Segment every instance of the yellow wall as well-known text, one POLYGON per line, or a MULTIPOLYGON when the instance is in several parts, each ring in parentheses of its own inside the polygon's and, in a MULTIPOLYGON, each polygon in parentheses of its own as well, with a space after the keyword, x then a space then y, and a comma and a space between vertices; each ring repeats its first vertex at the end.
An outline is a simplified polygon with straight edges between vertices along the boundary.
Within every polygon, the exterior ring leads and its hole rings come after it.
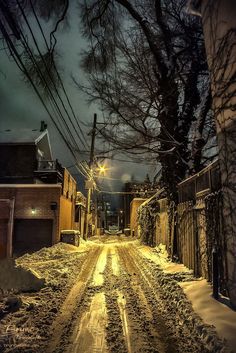
POLYGON ((76 197, 76 182, 72 176, 70 174, 67 169, 64 169, 64 175, 63 192, 63 196, 68 198, 69 199, 75 199, 76 197))
POLYGON ((74 228, 74 216, 72 213, 73 208, 72 206, 72 202, 64 197, 65 196, 61 196, 60 201, 60 210, 59 225, 59 229, 61 233, 61 230, 72 229, 74 228))
POLYGON ((138 228, 138 218, 137 220, 138 212, 137 214, 139 206, 147 199, 139 198, 134 198, 131 203, 130 206, 130 225, 131 235, 133 234, 132 232, 134 229, 134 235, 137 236, 139 235, 138 228))
POLYGON ((167 249, 170 244, 169 243, 168 234, 169 236, 169 227, 168 210, 167 199, 161 199, 159 200, 158 200, 160 212, 158 214, 156 220, 156 245, 159 245, 160 243, 166 245, 167 249))
POLYGON ((74 221, 75 217, 75 213, 76 191, 76 182, 70 174, 67 169, 64 169, 64 175, 63 194, 60 198, 60 206, 59 227, 59 233, 60 235, 62 229, 63 230, 74 229, 75 227, 75 223, 74 221))

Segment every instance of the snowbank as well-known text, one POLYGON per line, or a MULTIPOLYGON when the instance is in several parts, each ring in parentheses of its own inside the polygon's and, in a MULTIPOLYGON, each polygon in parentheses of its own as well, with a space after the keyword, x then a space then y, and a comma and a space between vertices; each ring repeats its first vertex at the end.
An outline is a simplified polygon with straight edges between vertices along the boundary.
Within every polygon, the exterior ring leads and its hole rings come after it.
POLYGON ((19 291, 37 291, 41 289, 45 284, 45 280, 39 276, 36 272, 30 269, 26 269, 20 266, 17 266, 14 259, 5 259, 0 261, 0 288, 3 290, 9 290, 13 289, 19 291))
POLYGON ((209 325, 214 325, 220 337, 227 340, 228 345, 232 352, 236 352, 236 312, 226 305, 227 301, 227 298, 220 298, 219 301, 215 300, 212 296, 212 289, 205 279, 201 279, 201 280, 182 283, 178 283, 183 289, 188 298, 192 304, 194 311, 200 316, 201 316, 204 322, 209 325))
POLYGON ((212 287, 206 280, 194 278, 192 269, 190 270, 182 264, 172 262, 169 258, 164 246, 160 245, 155 248, 150 248, 140 245, 139 249, 144 257, 158 266, 163 272, 156 273, 157 279, 157 283, 161 283, 160 291, 167 300, 166 310, 171 312, 175 321, 175 325, 183 320, 186 321, 191 328, 193 336, 199 334, 204 338, 206 345, 210 348, 215 341, 214 327, 221 340, 226 341, 226 350, 222 347, 220 342, 219 342, 217 351, 228 352, 236 352, 236 312, 223 303, 227 300, 223 298, 218 301, 212 297, 212 287), (202 325, 201 320, 207 327, 202 325))

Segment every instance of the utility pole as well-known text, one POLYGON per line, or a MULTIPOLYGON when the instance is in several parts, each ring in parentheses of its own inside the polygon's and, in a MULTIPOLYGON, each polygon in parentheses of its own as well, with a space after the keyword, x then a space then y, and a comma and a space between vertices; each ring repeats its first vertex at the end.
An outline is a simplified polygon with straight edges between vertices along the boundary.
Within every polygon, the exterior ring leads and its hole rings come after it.
POLYGON ((93 127, 91 134, 92 135, 91 139, 90 158, 89 162, 90 178, 91 179, 87 180, 87 185, 88 189, 86 203, 85 222, 85 234, 84 239, 87 240, 88 236, 88 231, 90 219, 90 209, 91 197, 93 185, 93 172, 94 152, 95 141, 96 131, 97 119, 97 115, 95 112, 94 116, 93 127))

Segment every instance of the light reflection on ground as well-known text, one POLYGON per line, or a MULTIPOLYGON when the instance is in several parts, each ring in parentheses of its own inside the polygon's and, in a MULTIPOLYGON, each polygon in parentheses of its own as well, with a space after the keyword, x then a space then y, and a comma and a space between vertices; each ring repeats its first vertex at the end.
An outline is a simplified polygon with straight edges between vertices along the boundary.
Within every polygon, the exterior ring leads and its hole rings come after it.
POLYGON ((132 353, 130 338, 130 335, 128 323, 128 316, 126 308, 126 300, 124 295, 122 292, 118 291, 118 302, 120 313, 121 318, 123 326, 123 331, 126 343, 128 353, 132 353))
POLYGON ((105 331, 107 320, 107 315, 105 301, 105 296, 103 292, 99 292, 101 293, 96 293, 92 299, 91 304, 88 310, 83 313, 79 326, 76 329, 75 337, 73 339, 73 343, 68 353, 105 353, 108 351, 107 349, 105 337, 105 331))
POLYGON ((105 269, 107 260, 107 247, 104 247, 101 254, 100 254, 94 273, 92 283, 93 286, 102 286, 104 282, 104 277, 103 273, 105 269))
POLYGON ((112 256, 112 271, 115 276, 119 276, 120 273, 119 262, 118 256, 116 251, 113 247, 112 249, 111 247, 110 252, 112 256))

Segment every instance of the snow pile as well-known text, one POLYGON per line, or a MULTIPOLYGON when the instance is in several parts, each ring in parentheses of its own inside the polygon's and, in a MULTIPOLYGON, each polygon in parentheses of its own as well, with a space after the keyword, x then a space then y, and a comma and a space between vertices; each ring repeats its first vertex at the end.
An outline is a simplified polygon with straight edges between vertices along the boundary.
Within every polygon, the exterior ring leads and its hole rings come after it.
POLYGON ((45 247, 36 252, 32 254, 27 253, 21 257, 16 261, 23 261, 25 262, 34 260, 37 261, 49 259, 56 259, 64 255, 67 255, 68 253, 75 252, 79 251, 79 248, 73 245, 65 243, 60 242, 50 247, 45 247))
MULTIPOLYGON (((172 276, 160 271, 155 273, 155 277, 157 282, 157 286, 161 300, 162 309, 168 316, 168 325, 173 330, 173 334, 177 334, 182 340, 187 352, 217 352, 222 353, 227 351, 225 348, 225 343, 219 339, 214 326, 212 325, 206 325, 198 314, 194 312, 191 302, 187 298, 178 282, 180 279, 179 273, 175 279, 176 273, 172 276), (190 334, 191 336, 191 340, 189 340, 190 334)), ((183 281, 189 280, 184 272, 183 277, 183 281)))
POLYGON ((26 269, 20 266, 16 266, 15 259, 5 259, 0 261, 0 288, 4 291, 13 289, 17 291, 37 291, 41 289, 45 284, 45 280, 41 277, 40 277, 38 273, 30 268, 26 269))
POLYGON ((160 309, 168 318, 168 326, 173 329, 173 333, 182 338, 186 345, 185 352, 217 352, 221 353, 226 352, 236 352, 236 323, 236 313, 212 297, 212 288, 204 279, 196 279, 193 275, 192 271, 181 264, 171 262, 166 255, 163 246, 152 249, 143 246, 139 246, 139 250, 144 257, 148 260, 153 269, 153 275, 155 276, 156 290, 160 297, 160 309), (188 341, 191 334, 191 341, 188 341))
POLYGON ((226 338, 228 344, 232 351, 236 351, 236 312, 232 310, 229 306, 229 298, 220 297, 218 301, 212 297, 212 289, 205 279, 200 279, 202 280, 182 283, 179 284, 183 289, 188 298, 191 302, 193 306, 194 311, 203 318, 203 321, 209 325, 214 325, 218 333, 221 338, 226 338))
POLYGON ((46 284, 51 286, 55 288, 59 287, 66 279, 66 278, 70 277, 74 268, 75 261, 79 260, 79 258, 89 250, 86 250, 87 244, 81 247, 77 247, 73 245, 64 243, 59 243, 50 247, 46 247, 32 254, 26 254, 21 257, 17 259, 17 263, 26 269, 34 270, 41 276, 45 278, 46 284))
POLYGON ((143 256, 152 261, 157 265, 163 269, 163 268, 167 268, 171 263, 170 259, 169 261, 169 256, 166 250, 166 246, 162 244, 159 244, 157 247, 153 248, 148 247, 139 242, 140 243, 136 243, 136 244, 138 248, 142 253, 143 256))
MULTIPOLYGON (((39 353, 44 342, 50 339, 50 328, 57 314, 71 287, 77 279, 78 273, 86 258, 88 252, 87 245, 79 248, 69 244, 60 243, 48 248, 44 248, 39 251, 32 254, 26 254, 15 261, 23 273, 37 274, 37 277, 43 278, 44 287, 38 287, 38 292, 32 292, 26 277, 21 277, 22 283, 26 290, 22 292, 22 285, 17 292, 15 289, 6 292, 0 293, 0 316, 1 320, 0 337, 0 352, 16 353, 21 352, 30 352, 39 353)), ((4 270, 8 277, 12 277, 8 267, 4 270)), ((31 276, 30 286, 35 282, 31 276)), ((19 280, 18 276, 14 280, 15 284, 19 280)))

